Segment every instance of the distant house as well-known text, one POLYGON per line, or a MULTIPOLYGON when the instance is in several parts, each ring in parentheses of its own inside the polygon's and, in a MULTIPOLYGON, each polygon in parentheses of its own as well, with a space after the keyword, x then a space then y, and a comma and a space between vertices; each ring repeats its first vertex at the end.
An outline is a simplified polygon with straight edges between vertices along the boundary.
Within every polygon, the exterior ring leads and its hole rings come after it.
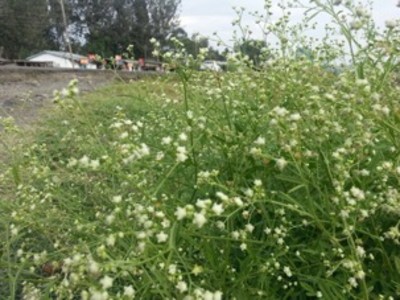
POLYGON ((87 57, 81 55, 75 54, 71 54, 67 52, 45 50, 29 57, 25 60, 33 62, 42 62, 51 63, 53 67, 60 68, 65 68, 86 69, 95 69, 98 67, 89 61, 87 57))

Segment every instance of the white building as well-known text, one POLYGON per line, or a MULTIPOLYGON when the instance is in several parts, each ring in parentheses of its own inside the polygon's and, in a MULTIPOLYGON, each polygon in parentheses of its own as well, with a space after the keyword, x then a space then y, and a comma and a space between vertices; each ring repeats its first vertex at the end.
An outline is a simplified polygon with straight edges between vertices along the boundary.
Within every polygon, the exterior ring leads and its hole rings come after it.
POLYGON ((86 69, 96 69, 96 65, 89 62, 87 57, 80 55, 67 53, 69 52, 51 51, 45 50, 29 57, 26 60, 34 62, 48 62, 52 63, 53 67, 60 68, 65 68, 86 69))

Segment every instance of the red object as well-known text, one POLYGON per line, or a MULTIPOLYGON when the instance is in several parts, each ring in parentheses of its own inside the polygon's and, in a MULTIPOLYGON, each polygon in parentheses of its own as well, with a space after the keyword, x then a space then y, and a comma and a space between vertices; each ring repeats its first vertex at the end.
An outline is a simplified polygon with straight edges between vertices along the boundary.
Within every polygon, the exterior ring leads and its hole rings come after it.
POLYGON ((143 67, 145 65, 145 61, 144 58, 139 58, 138 62, 139 64, 139 66, 143 67))

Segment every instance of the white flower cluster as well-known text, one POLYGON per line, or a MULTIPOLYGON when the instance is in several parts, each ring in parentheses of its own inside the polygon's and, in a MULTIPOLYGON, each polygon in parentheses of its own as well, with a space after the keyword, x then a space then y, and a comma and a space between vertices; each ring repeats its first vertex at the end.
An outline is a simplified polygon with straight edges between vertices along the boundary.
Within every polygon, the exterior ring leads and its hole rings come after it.
POLYGON ((87 169, 97 170, 100 166, 100 160, 98 159, 91 159, 87 156, 85 155, 78 159, 74 158, 70 158, 67 164, 67 167, 70 168, 79 167, 87 169))

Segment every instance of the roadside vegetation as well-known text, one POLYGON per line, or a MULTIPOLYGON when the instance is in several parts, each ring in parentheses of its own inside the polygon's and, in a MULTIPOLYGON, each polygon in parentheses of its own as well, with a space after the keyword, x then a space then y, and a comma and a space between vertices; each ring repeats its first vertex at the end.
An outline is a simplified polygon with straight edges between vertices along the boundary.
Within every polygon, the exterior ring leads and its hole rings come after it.
MULTIPOLYGON (((374 48, 367 43, 351 55, 352 63, 338 70, 332 67, 343 52, 343 43, 336 48, 330 44, 310 50, 314 58, 291 51, 287 40, 281 40, 281 48, 274 51, 266 49, 259 55, 263 62, 255 66, 251 59, 238 53, 230 55, 229 62, 234 72, 194 72, 202 57, 190 59, 177 41, 175 52, 159 55, 177 65, 176 72, 159 78, 114 85, 81 97, 74 81, 55 96, 55 111, 39 124, 29 142, 14 142, 7 145, 13 154, 2 166, 0 213, 0 295, 13 299, 260 299, 395 299, 400 296, 400 149, 400 109, 396 59, 399 37, 399 25, 388 24, 384 34, 374 36, 374 48)), ((316 6, 334 14, 341 1, 314 1, 316 6)), ((350 49, 357 41, 353 30, 362 30, 363 22, 360 28, 347 28, 350 49)), ((15 127, 9 121, 1 136, 11 135, 15 127)), ((359 20, 366 21, 354 8, 349 6, 359 20)))

